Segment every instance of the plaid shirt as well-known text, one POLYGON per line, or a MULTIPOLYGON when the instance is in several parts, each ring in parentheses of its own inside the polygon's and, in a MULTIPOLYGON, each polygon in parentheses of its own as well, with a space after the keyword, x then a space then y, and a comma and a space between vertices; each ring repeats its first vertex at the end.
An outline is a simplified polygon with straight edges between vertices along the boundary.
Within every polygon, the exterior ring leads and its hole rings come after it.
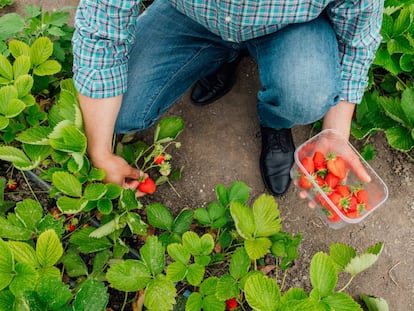
MULTIPOLYGON (((351 102, 360 103, 367 84, 367 72, 372 62, 381 39, 380 32, 382 18, 383 0, 287 0, 283 1, 269 0, 169 0, 176 9, 203 25, 217 35, 228 41, 241 42, 274 32, 289 24, 310 21, 325 11, 332 24, 338 38, 342 73, 342 99, 351 102)), ((140 1, 86 1, 81 0, 76 14, 75 23, 76 30, 73 39, 74 63, 73 69, 76 86, 81 93, 94 98, 101 98, 119 95, 126 91, 126 85, 128 52, 136 37, 134 23, 139 13, 140 1)))

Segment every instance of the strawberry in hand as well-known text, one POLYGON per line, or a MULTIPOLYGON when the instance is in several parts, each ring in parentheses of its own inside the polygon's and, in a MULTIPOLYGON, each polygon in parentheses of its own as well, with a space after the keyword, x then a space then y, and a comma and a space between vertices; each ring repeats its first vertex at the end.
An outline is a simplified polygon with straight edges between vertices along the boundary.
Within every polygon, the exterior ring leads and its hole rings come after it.
POLYGON ((326 164, 328 171, 336 176, 340 179, 344 179, 346 176, 347 171, 346 167, 346 163, 342 157, 338 156, 333 152, 332 152, 327 155, 326 164))
POLYGON ((138 190, 143 193, 149 194, 153 194, 155 192, 156 188, 156 187, 155 183, 153 179, 149 177, 146 177, 143 181, 142 180, 138 186, 138 190))

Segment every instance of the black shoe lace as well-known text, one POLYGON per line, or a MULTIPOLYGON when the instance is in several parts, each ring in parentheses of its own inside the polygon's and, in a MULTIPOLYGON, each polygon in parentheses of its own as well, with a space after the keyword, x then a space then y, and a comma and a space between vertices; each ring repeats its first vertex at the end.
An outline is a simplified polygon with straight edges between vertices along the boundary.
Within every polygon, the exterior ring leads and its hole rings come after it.
POLYGON ((280 150, 283 152, 287 152, 291 149, 289 148, 290 144, 289 137, 283 128, 282 130, 275 130, 271 129, 267 131, 267 142, 270 149, 275 150, 280 150))

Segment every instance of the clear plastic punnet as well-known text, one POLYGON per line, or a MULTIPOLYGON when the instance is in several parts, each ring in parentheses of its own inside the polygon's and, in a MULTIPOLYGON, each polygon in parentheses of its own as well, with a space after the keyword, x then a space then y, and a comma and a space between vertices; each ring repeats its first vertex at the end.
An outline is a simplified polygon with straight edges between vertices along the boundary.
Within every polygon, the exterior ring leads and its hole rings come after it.
POLYGON ((385 183, 349 142, 346 138, 334 130, 325 129, 299 146, 294 153, 295 163, 290 171, 293 183, 301 189, 303 197, 307 197, 321 214, 323 218, 331 228, 338 229, 350 224, 355 224, 360 222, 373 212, 388 199, 388 189, 385 183), (338 178, 326 175, 335 171, 334 162, 329 163, 330 170, 318 162, 314 162, 314 168, 309 173, 305 167, 310 168, 307 164, 312 160, 316 161, 315 152, 323 155, 325 166, 329 159, 342 159, 345 175, 338 178), (364 193, 358 193, 362 189, 364 193))

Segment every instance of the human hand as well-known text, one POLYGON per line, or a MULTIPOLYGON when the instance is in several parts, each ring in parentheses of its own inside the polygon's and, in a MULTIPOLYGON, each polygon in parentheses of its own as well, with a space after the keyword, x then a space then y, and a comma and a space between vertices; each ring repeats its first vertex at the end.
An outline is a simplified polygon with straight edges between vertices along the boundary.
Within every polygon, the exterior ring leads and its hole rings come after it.
MULTIPOLYGON (((346 175, 342 180, 347 181, 349 175, 351 176, 352 182, 364 183, 368 183, 371 181, 371 177, 368 173, 366 167, 357 152, 348 142, 347 138, 346 138, 338 132, 333 130, 326 130, 321 134, 316 136, 298 150, 298 160, 301 161, 306 157, 313 157, 315 151, 318 151, 326 157, 331 153, 342 159, 345 164, 346 175)), ((299 196, 303 199, 308 198, 308 191, 300 191, 299 196)), ((309 201, 309 207, 314 208, 317 204, 312 200, 309 201)))
POLYGON ((107 155, 96 158, 93 159, 93 163, 96 168, 99 168, 104 170, 106 174, 104 181, 106 183, 111 182, 120 185, 124 188, 128 189, 137 190, 137 191, 136 196, 139 197, 146 195, 138 190, 137 189, 141 179, 145 179, 148 175, 141 171, 135 168, 130 165, 121 157, 117 155, 113 154, 107 154, 107 155))

